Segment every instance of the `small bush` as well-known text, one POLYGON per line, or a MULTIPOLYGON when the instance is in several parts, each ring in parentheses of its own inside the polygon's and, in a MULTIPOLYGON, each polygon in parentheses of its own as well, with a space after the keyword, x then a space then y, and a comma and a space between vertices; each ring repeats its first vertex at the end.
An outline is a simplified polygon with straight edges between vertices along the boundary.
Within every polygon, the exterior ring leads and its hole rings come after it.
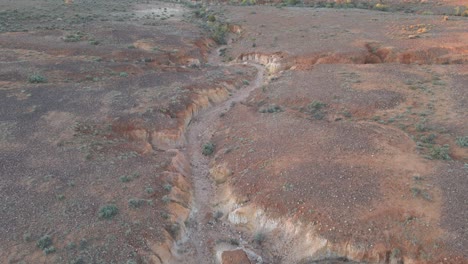
POLYGON ((128 77, 128 73, 124 72, 120 72, 119 75, 121 77, 128 77))
POLYGON ((280 106, 273 104, 271 105, 270 105, 266 107, 260 109, 259 112, 262 113, 278 113, 283 111, 280 106))
POLYGON ((318 101, 314 100, 313 102, 308 105, 307 106, 306 108, 307 110, 315 119, 320 120, 324 118, 326 114, 327 113, 323 111, 323 108, 327 107, 327 104, 320 101, 318 101))
POLYGON ((391 259, 399 258, 401 255, 401 250, 398 248, 394 248, 391 253, 391 259))
POLYGON ((70 264, 85 264, 85 262, 83 258, 81 257, 79 257, 75 259, 70 262, 70 264))
POLYGON ((226 37, 228 32, 228 29, 227 25, 218 24, 212 28, 211 38, 218 44, 223 45, 227 43, 226 41, 226 37))
POLYGON ((325 113, 321 111, 317 111, 317 112, 313 114, 313 117, 318 120, 322 120, 325 116, 325 113))
POLYGON ((240 243, 237 239, 233 238, 231 238, 230 237, 229 242, 231 245, 239 246, 240 244, 240 243))
POLYGON ((171 200, 169 196, 168 195, 164 195, 162 198, 162 200, 164 204, 168 204, 171 200))
POLYGON ((180 225, 178 223, 174 223, 170 225, 167 229, 167 230, 173 238, 177 238, 180 232, 180 225))
POLYGON ((417 123, 415 126, 416 131, 420 132, 424 132, 424 131, 428 130, 428 129, 425 123, 423 122, 419 122, 421 123, 417 123))
POLYGON ((218 220, 222 218, 224 214, 222 214, 224 213, 220 211, 216 211, 213 216, 215 219, 216 220, 218 220))
POLYGON ((432 201, 432 197, 429 192, 426 191, 416 187, 412 187, 411 190, 413 197, 421 197, 426 200, 428 201, 432 201))
POLYGON ((266 235, 263 233, 258 233, 254 235, 254 242, 260 245, 265 242, 266 238, 266 235))
POLYGON ((153 194, 154 193, 154 189, 151 187, 146 187, 145 190, 146 193, 149 194, 153 194))
POLYGON ((216 20, 216 19, 215 15, 211 14, 210 16, 209 14, 207 18, 209 22, 215 22, 216 20))
POLYGON ((298 0, 286 0, 285 3, 286 5, 290 6, 294 6, 300 3, 300 1, 298 0))
POLYGON ((163 187, 164 190, 170 192, 172 189, 172 185, 170 184, 164 184, 163 187))
POLYGON ((461 147, 468 147, 468 136, 463 136, 465 137, 457 137, 456 142, 456 144, 460 146, 461 147))
POLYGON ((121 182, 126 183, 131 181, 133 179, 131 177, 127 176, 121 176, 120 179, 121 182))
POLYGON ((214 153, 215 148, 215 144, 214 144, 210 142, 208 143, 207 143, 203 145, 202 154, 206 156, 208 156, 214 153))
POLYGON ((100 208, 99 213, 99 217, 105 219, 110 219, 114 217, 118 213, 118 209, 116 205, 112 204, 108 204, 100 208))
POLYGON ((251 6, 249 5, 254 5, 256 4, 256 0, 242 0, 241 5, 247 5, 251 6))
POLYGON ((307 106, 307 108, 310 112, 314 112, 320 110, 328 105, 326 105, 326 104, 320 101, 315 101, 315 100, 307 106))
POLYGON ((78 42, 82 40, 86 36, 81 32, 77 32, 65 36, 63 40, 66 42, 78 42))
POLYGON ((26 242, 30 242, 31 240, 31 234, 30 233, 27 233, 23 234, 23 240, 26 242))
POLYGON ((382 11, 388 11, 388 6, 380 3, 378 3, 373 7, 377 10, 382 11))
POLYGON ((420 137, 420 141, 427 144, 433 144, 434 142, 434 138, 435 140, 436 136, 435 134, 431 134, 426 136, 424 135, 420 137))
POLYGON ((447 145, 441 146, 437 145, 430 147, 430 157, 434 159, 445 160, 451 160, 451 158, 449 154, 450 152, 449 146, 447 145))
POLYGON ((36 243, 37 247, 41 249, 42 250, 44 250, 52 245, 52 238, 48 235, 43 235, 36 243))
POLYGON ((33 74, 28 77, 28 82, 31 83, 46 83, 47 81, 47 79, 43 76, 39 74, 35 73, 37 74, 33 74))
POLYGON ((142 206, 146 203, 147 203, 147 201, 143 199, 134 198, 130 198, 132 199, 129 199, 128 203, 131 208, 138 208, 142 206))
POLYGON ((56 248, 53 246, 51 246, 46 248, 42 251, 46 254, 51 254, 56 252, 56 248))

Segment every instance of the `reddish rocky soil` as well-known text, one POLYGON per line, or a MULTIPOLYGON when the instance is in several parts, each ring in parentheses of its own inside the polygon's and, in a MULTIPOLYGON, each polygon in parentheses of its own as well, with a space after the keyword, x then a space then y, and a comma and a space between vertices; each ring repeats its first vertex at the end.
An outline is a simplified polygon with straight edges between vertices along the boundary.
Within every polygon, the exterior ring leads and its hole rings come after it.
MULTIPOLYGON (((252 61, 265 65, 272 75, 270 83, 257 90, 242 104, 238 104, 221 119, 218 131, 211 139, 218 149, 212 165, 227 172, 224 179, 231 196, 236 196, 237 215, 250 214, 260 211, 279 222, 291 221, 311 226, 317 235, 328 240, 328 249, 344 259, 375 262, 458 263, 465 262, 467 255, 466 210, 467 149, 455 142, 468 131, 466 121, 467 45, 466 18, 444 20, 437 16, 420 16, 352 10, 260 7, 228 7, 223 14, 242 28, 242 38, 230 45, 226 55, 241 61, 252 61), (447 157, 438 156, 436 149, 446 144, 447 157), (457 181, 457 187, 446 182, 457 181)), ((298 251, 284 245, 276 251, 278 227, 272 231, 245 220, 252 230, 264 229, 266 239, 263 256, 271 254, 270 261, 280 260, 289 264, 298 251)), ((322 253, 316 252, 315 259, 326 258, 322 253)))
POLYGON ((199 5, 140 0, 104 1, 77 0, 73 1, 12 1, 0 3, 0 152, 0 263, 405 263, 468 263, 467 209, 468 141, 467 109, 468 59, 466 1, 386 1, 378 7, 378 1, 340 1, 268 2, 263 5, 199 5))

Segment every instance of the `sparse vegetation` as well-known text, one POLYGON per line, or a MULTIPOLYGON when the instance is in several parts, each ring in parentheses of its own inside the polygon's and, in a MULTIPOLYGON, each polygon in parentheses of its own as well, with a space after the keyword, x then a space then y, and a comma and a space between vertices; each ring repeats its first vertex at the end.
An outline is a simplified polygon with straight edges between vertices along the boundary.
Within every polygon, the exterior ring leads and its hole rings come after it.
POLYGON ((99 211, 99 217, 103 219, 110 219, 117 215, 119 210, 118 209, 116 205, 112 204, 107 204, 109 205, 102 206, 99 211))
POLYGON ((209 143, 204 144, 202 150, 202 154, 206 156, 212 155, 214 152, 215 148, 215 144, 211 142, 207 142, 209 143))
POLYGON ((214 14, 210 14, 209 16, 208 14, 207 20, 210 22, 215 22, 216 20, 216 18, 214 14))
POLYGON ((462 137, 457 137, 456 140, 456 144, 461 147, 468 147, 468 136, 464 136, 462 137))
POLYGON ((46 248, 42 251, 46 254, 51 254, 56 252, 56 248, 53 246, 51 246, 46 248))
POLYGON ((78 42, 83 40, 85 36, 86 35, 82 32, 78 31, 79 32, 72 33, 68 35, 67 35, 62 39, 66 42, 78 42))
POLYGON ((30 233, 27 233, 23 234, 23 240, 26 242, 30 242, 31 240, 31 234, 30 233))
POLYGON ((389 7, 390 6, 381 3, 377 3, 374 7, 376 10, 383 11, 388 11, 389 7))
POLYGON ((417 187, 413 187, 412 189, 411 187, 411 192, 414 198, 415 197, 421 197, 426 200, 428 201, 432 201, 432 197, 428 191, 426 190, 421 189, 417 187))
POLYGON ((451 160, 450 153, 450 149, 448 145, 441 146, 439 145, 435 145, 430 147, 430 158, 434 159, 443 160, 451 160))
POLYGON ((316 119, 319 120, 323 119, 326 115, 326 113, 323 109, 328 105, 320 101, 314 100, 313 102, 306 106, 305 111, 310 114, 316 119))
POLYGON ((179 236, 180 230, 180 225, 178 223, 174 223, 170 225, 169 225, 167 229, 167 230, 171 236, 175 239, 179 236))
POLYGON ((145 190, 146 193, 149 194, 153 194, 154 193, 154 189, 151 187, 146 187, 145 190))
POLYGON ((46 254, 50 254, 55 252, 56 250, 54 246, 52 245, 53 243, 51 236, 47 235, 43 235, 36 243, 36 246, 40 249, 46 254))
POLYGON ((228 32, 228 25, 218 24, 214 26, 213 26, 211 30, 211 38, 217 43, 221 45, 223 45, 227 43, 226 41, 226 37, 228 32))
POLYGON ((45 83, 47 82, 47 78, 40 74, 36 73, 33 74, 28 77, 28 82, 31 83, 45 83))
POLYGON ((164 190, 168 192, 170 192, 172 189, 172 185, 170 184, 164 184, 163 187, 164 190))
POLYGON ((52 245, 52 238, 48 235, 44 235, 38 240, 36 244, 39 249, 43 250, 52 245))
POLYGON ((126 183, 131 181, 132 179, 132 178, 126 175, 125 175, 123 176, 122 176, 119 178, 121 182, 126 183))
POLYGON ((216 211, 213 216, 217 221, 222 218, 224 214, 222 214, 224 213, 220 211, 216 211))
POLYGON ((164 195, 162 198, 162 200, 164 204, 168 204, 171 200, 169 196, 168 195, 164 195))
MULTIPOLYGON (((228 223, 238 211, 223 207, 224 201, 234 201, 250 212, 250 206, 264 210, 264 217, 273 216, 314 225, 318 235, 332 236, 339 246, 343 233, 366 234, 366 246, 382 240, 382 225, 390 226, 393 238, 378 254, 392 263, 408 258, 421 262, 432 248, 435 256, 442 257, 455 241, 444 233, 458 229, 460 201, 459 196, 464 190, 458 183, 468 168, 464 154, 468 139, 463 133, 463 101, 456 97, 461 93, 459 67, 444 64, 465 63, 458 37, 465 19, 448 17, 444 23, 439 12, 453 13, 453 6, 408 4, 392 2, 390 9, 400 9, 397 14, 358 10, 317 10, 298 8, 246 7, 205 3, 182 3, 198 9, 196 18, 178 3, 138 0, 97 1, 83 0, 64 5, 63 1, 36 0, 32 1, 3 1, 0 13, 0 32, 23 31, 3 34, 0 77, 4 96, 0 126, 0 151, 5 151, 5 195, 18 194, 22 199, 6 199, 0 241, 5 241, 5 252, 19 252, 9 262, 29 261, 44 261, 73 264, 96 263, 137 263, 150 261, 148 246, 156 253, 182 241, 176 252, 183 261, 194 256, 191 251, 200 244, 203 252, 211 252, 214 239, 222 237, 220 248, 250 248, 261 253, 261 248, 276 244, 278 230, 255 230, 247 239, 228 223), (418 237, 421 230, 430 238, 445 236, 443 250, 418 237), (418 153, 432 159, 457 159, 452 162, 423 161, 416 156, 409 138, 416 141, 418 153), (427 32, 423 23, 433 23, 434 34, 421 35, 414 32, 427 32), (178 241, 182 227, 193 239, 178 241), (399 225, 408 215, 417 215, 407 226, 399 225), (23 225, 14 221, 19 215, 32 220, 23 225), (449 227, 438 218, 440 210, 451 223, 449 227), (217 54, 218 49, 210 37, 220 44, 229 43, 217 54), (192 167, 194 184, 187 177, 188 165, 192 167), (196 197, 212 197, 217 199, 195 199, 189 194, 202 192, 196 197), (406 11, 434 16, 406 16, 406 11), (355 208, 369 216, 362 221, 355 208), (442 34, 445 25, 450 26, 450 34, 442 34), (416 34, 419 40, 408 40, 409 34, 416 34), (233 196, 228 199, 214 194, 220 193, 233 196), (408 78, 411 89, 401 83, 408 78), (189 122, 191 115, 196 112, 195 122, 189 122), (375 121, 386 125, 368 122, 375 114, 375 121), (75 119, 83 124, 72 128, 75 119), (441 224, 432 234, 433 224, 441 224), (391 197, 392 203, 385 203, 385 197, 391 197), (186 155, 187 163, 177 155, 186 155)), ((318 6, 336 8, 354 7, 378 10, 377 2, 346 0, 305 2, 298 0, 277 0, 278 6, 318 6)), ((291 256, 265 248, 265 262, 283 262, 291 256)), ((242 0, 232 4, 256 5, 255 0, 242 0)), ((462 15, 465 7, 460 7, 456 15, 462 15)))
POLYGON ((259 111, 261 113, 278 113, 283 111, 281 107, 277 105, 273 104, 272 104, 270 105, 269 105, 265 107, 260 108, 259 111))
POLYGON ((259 232, 255 234, 253 240, 256 244, 261 245, 266 241, 266 237, 265 233, 261 232, 259 232))
POLYGON ((138 208, 144 205, 150 203, 147 200, 143 199, 136 198, 132 198, 128 200, 129 207, 134 208, 138 208))

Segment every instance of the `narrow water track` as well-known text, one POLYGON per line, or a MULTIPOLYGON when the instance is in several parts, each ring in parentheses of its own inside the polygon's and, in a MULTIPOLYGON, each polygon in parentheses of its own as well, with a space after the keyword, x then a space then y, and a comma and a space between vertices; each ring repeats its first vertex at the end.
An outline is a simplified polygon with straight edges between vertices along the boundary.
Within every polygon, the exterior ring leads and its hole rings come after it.
MULTIPOLYGON (((210 158, 203 155, 201 151, 203 144, 208 143, 216 130, 217 122, 221 115, 229 110, 232 104, 244 101, 252 91, 264 85, 265 77, 265 68, 261 65, 249 62, 243 62, 257 69, 257 74, 255 80, 245 87, 235 92, 226 101, 209 107, 199 112, 192 120, 187 128, 186 135, 187 140, 185 152, 190 162, 192 169, 192 178, 194 193, 191 215, 186 237, 176 247, 177 263, 216 263, 216 259, 212 250, 212 246, 216 241, 227 237, 240 236, 238 232, 233 225, 225 221, 209 222, 207 218, 213 213, 213 204, 215 193, 215 184, 209 174, 209 164, 210 158)), ((219 51, 225 47, 220 47, 208 57, 208 62, 213 65, 228 66, 237 64, 233 63, 224 64, 220 58, 219 51)))

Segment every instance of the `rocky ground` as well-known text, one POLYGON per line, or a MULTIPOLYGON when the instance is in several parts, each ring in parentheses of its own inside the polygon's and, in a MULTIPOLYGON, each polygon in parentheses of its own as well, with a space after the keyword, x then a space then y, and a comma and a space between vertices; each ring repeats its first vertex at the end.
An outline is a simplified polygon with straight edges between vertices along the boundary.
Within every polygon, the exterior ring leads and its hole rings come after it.
POLYGON ((217 5, 134 0, 110 1, 14 1, 0 3, 0 196, 2 201, 0 220, 0 263, 21 263, 467 263, 468 254, 467 215, 468 135, 467 131, 468 35, 464 1, 386 2, 382 4, 361 1, 260 3, 255 1, 217 5))

